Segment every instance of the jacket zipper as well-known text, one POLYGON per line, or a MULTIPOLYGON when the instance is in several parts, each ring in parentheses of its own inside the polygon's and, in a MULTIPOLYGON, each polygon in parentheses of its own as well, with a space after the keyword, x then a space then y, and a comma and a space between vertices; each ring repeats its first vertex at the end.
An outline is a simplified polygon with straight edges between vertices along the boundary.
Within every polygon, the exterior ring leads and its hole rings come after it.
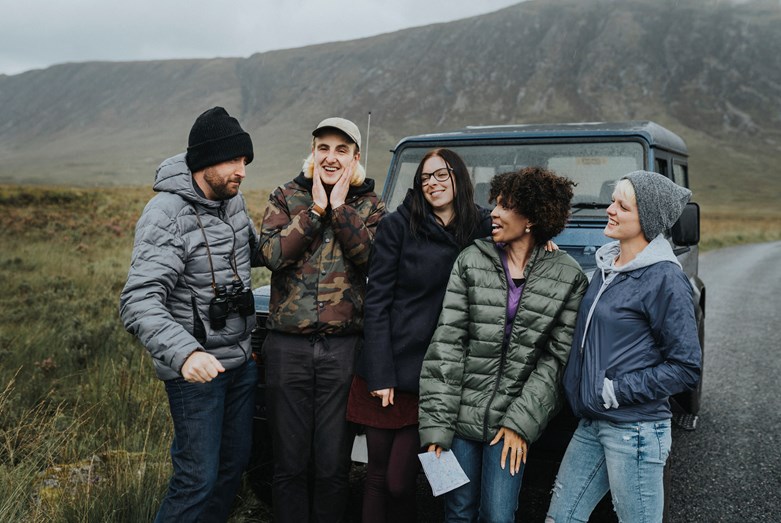
MULTIPOLYGON (((626 279, 625 273, 616 274, 609 283, 605 284, 605 279, 604 272, 602 272, 602 283, 589 312, 581 341, 579 344, 579 351, 581 359, 580 364, 580 382, 579 391, 582 413, 572 413, 578 415, 592 411, 591 404, 592 395, 596 396, 593 382, 590 383, 583 377, 590 372, 586 364, 586 359, 588 355, 584 352, 589 329, 591 325, 592 316, 595 311, 598 302, 606 291, 626 279)), ((598 355, 591 354, 593 360, 598 359, 598 355)), ((600 369, 594 369, 598 373, 600 369)), ((599 402, 599 397, 596 401, 599 402)))
MULTIPOLYGON (((493 390, 485 409, 483 425, 483 440, 488 442, 488 432, 489 412, 498 391, 499 385, 503 375, 510 335, 507 334, 507 308, 509 300, 509 282, 505 281, 506 295, 503 328, 502 327, 503 339, 500 360, 500 366, 494 384, 493 390)), ((504 276, 504 267, 499 263, 500 274, 504 276)))
POLYGON ((584 378, 588 370, 586 364, 587 355, 584 350, 588 332, 591 322, 591 316, 602 294, 606 289, 604 272, 599 273, 603 280, 587 315, 586 322, 583 334, 579 344, 580 366, 580 383, 578 388, 579 392, 580 400, 579 412, 573 412, 576 416, 581 417, 590 411, 589 404, 591 397, 591 390, 589 390, 588 383, 584 378))
MULTIPOLYGON (((499 371, 496 378, 491 396, 485 410, 483 426, 483 437, 484 441, 488 441, 488 428, 489 412, 494 399, 498 391, 499 385, 502 378, 506 361, 506 357, 508 344, 508 336, 505 336, 505 342, 503 340, 499 371)), ((505 320, 505 326, 506 324, 506 318, 505 320)))
MULTIPOLYGON (((506 295, 503 328, 503 340, 501 352, 499 371, 496 378, 491 396, 484 412, 483 435, 484 440, 488 440, 488 416, 491 406, 496 395, 505 369, 507 353, 512 331, 507 335, 507 309, 510 295, 509 288, 509 283, 504 271, 504 267, 500 260, 498 268, 500 275, 504 276, 506 295)), ((539 254, 539 250, 535 250, 532 258, 528 262, 523 276, 528 282, 529 276, 539 254)), ((516 319, 521 309, 521 301, 524 300, 522 295, 515 314, 516 319)))

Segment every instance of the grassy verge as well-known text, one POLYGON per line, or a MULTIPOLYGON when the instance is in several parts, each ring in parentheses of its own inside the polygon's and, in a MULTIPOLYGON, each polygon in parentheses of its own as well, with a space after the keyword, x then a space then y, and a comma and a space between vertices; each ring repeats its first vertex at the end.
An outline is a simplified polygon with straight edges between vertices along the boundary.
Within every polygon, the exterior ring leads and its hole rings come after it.
POLYGON ((774 241, 781 240, 781 210, 751 208, 738 211, 727 208, 713 208, 702 211, 701 234, 701 249, 708 250, 734 245, 774 241))
MULTIPOLYGON (((140 188, 97 190, 8 186, 0 188, 0 278, 4 283, 4 297, 0 304, 0 517, 6 521, 151 521, 163 495, 170 472, 168 452, 172 433, 164 389, 155 377, 144 349, 123 329, 117 314, 118 296, 126 278, 136 221, 152 191, 140 188)), ((259 220, 266 194, 259 191, 246 198, 255 203, 254 219, 259 220)), ((268 282, 268 276, 261 270, 254 270, 255 284, 268 282)))
MULTIPOLYGON (((170 470, 168 451, 172 434, 164 389, 155 377, 145 351, 121 326, 117 313, 118 296, 127 275, 135 222, 152 193, 149 189, 83 189, 0 186, 0 280, 4 282, 0 313, 0 513, 6 521, 100 521, 133 522, 151 520, 164 493, 170 470)), ((702 214, 702 247, 715 248, 731 244, 781 239, 781 212, 706 207, 702 214)), ((267 510, 246 487, 242 491, 232 522, 269 520, 267 510)), ((256 223, 260 222, 268 193, 252 190, 245 195, 256 223)), ((255 269, 252 282, 257 285, 268 282, 268 271, 255 269)))

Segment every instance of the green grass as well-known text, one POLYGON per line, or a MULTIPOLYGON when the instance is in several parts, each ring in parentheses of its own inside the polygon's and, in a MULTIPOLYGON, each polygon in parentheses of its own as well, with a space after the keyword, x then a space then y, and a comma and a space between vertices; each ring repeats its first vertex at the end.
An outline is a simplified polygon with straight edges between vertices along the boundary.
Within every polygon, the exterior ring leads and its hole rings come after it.
MULTIPOLYGON (((146 351, 123 328, 117 314, 118 297, 126 277, 136 221, 151 193, 148 189, 81 189, 9 186, 0 188, 0 278, 4 283, 4 296, 0 306, 0 520, 40 522, 63 521, 150 522, 162 498, 170 472, 168 451, 173 433, 163 386, 155 377, 146 351)), ((247 488, 233 521, 241 521, 247 505, 257 505, 247 488)), ((248 193, 247 198, 256 201, 254 219, 259 221, 266 192, 248 193)), ((255 285, 268 282, 267 271, 255 269, 255 285)))
MULTIPOLYGON (((100 189, 0 186, 0 274, 4 295, 0 305, 0 521, 59 522, 134 522, 151 520, 163 496, 170 471, 168 452, 172 431, 163 384, 155 378, 147 352, 123 329, 117 314, 118 296, 127 275, 135 222, 152 193, 144 188, 100 189)), ((712 248, 730 244, 781 239, 781 209, 703 206, 702 248, 712 248)), ((245 486, 240 493, 232 522, 269 520, 268 510, 245 486)), ((256 224, 260 223, 268 193, 252 190, 245 195, 256 224)), ((268 283, 268 272, 259 268, 253 271, 253 285, 268 283)))

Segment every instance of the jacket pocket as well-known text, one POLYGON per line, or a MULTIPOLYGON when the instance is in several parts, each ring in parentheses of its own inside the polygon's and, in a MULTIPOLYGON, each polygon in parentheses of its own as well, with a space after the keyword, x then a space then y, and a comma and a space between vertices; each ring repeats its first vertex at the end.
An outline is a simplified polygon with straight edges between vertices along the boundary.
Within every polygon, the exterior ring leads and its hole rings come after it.
POLYGON ((601 414, 605 412, 604 403, 602 399, 602 391, 604 387, 604 379, 606 374, 605 370, 601 369, 595 373, 590 375, 594 378, 594 381, 589 383, 587 390, 585 391, 586 395, 584 398, 585 407, 591 412, 597 414, 601 414))
POLYGON ((219 344, 231 344, 239 342, 250 336, 255 324, 255 319, 254 315, 243 317, 236 313, 231 313, 226 319, 226 324, 224 328, 219 330, 211 330, 210 335, 210 339, 219 340, 219 344))
POLYGON ((193 337, 200 343, 202 347, 206 345, 206 337, 207 339, 206 330, 204 324, 199 315, 197 305, 197 301, 195 296, 191 296, 191 302, 193 318, 193 337))

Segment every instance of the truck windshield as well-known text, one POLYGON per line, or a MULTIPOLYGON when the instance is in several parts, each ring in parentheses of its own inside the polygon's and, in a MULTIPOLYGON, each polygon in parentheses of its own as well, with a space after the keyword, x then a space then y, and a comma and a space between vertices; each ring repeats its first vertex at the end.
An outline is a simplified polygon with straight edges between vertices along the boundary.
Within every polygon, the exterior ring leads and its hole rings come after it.
MULTIPOLYGON (((605 216, 604 209, 610 202, 614 182, 626 173, 643 168, 644 162, 644 149, 641 143, 633 141, 577 143, 544 143, 457 145, 447 147, 458 153, 465 161, 475 186, 475 199, 478 204, 487 206, 491 178, 496 174, 516 170, 530 166, 541 166, 571 179, 577 183, 572 207, 579 209, 577 216, 605 216)), ((386 188, 384 198, 390 209, 395 209, 413 183, 414 174, 421 159, 432 147, 415 145, 402 147, 394 164, 394 172, 388 177, 393 183, 386 188)))

